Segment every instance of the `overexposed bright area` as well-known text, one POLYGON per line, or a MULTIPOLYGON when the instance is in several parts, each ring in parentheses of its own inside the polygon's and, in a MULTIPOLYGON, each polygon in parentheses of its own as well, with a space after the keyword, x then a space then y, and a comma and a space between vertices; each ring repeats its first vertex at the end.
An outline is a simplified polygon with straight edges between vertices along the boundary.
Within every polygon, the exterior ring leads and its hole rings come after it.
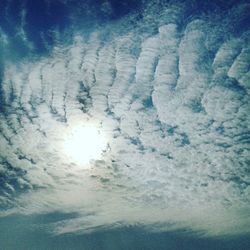
POLYGON ((83 167, 87 167, 88 163, 92 160, 97 160, 101 158, 104 151, 107 145, 107 140, 104 134, 99 128, 94 125, 79 125, 71 128, 64 141, 64 152, 70 161, 78 165, 82 165, 83 167))

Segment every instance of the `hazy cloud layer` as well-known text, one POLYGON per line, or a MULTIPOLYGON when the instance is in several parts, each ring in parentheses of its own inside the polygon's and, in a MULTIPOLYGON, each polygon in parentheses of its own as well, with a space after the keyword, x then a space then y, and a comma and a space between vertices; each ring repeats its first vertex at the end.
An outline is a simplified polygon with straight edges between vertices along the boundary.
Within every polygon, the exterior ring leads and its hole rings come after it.
MULTIPOLYGON (((0 88, 0 186, 0 202, 3 215, 19 212, 26 214, 58 211, 63 212, 76 212, 80 216, 51 225, 54 232, 59 233, 89 230, 104 226, 117 226, 129 223, 141 223, 147 226, 159 224, 158 229, 190 228, 214 235, 221 234, 249 232, 250 186, 249 166, 250 100, 250 49, 249 32, 242 24, 249 12, 250 4, 241 3, 221 12, 212 11, 187 17, 188 5, 168 3, 163 6, 150 4, 141 11, 140 18, 134 13, 109 22, 101 27, 97 26, 85 33, 81 30, 73 31, 73 43, 55 43, 49 54, 37 58, 32 51, 32 42, 27 39, 30 55, 19 61, 5 61, 0 88), (79 124, 94 124, 108 137, 108 144, 101 160, 91 162, 91 168, 87 169, 74 163, 63 151, 63 142, 73 127, 79 124)), ((0 43, 7 49, 10 37, 0 28, 0 43)), ((18 35, 25 41, 24 21, 18 29, 18 35)), ((109 13, 113 8, 108 2, 102 6, 109 13)))

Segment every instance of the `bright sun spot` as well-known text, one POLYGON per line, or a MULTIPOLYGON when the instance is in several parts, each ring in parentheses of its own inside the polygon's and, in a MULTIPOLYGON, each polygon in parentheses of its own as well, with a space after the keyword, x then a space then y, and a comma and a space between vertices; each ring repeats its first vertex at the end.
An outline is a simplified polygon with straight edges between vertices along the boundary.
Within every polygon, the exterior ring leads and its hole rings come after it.
POLYGON ((71 160, 73 162, 77 164, 86 164, 90 162, 91 159, 96 160, 101 158, 102 154, 105 149, 107 145, 107 142, 104 133, 103 135, 99 129, 98 131, 98 128, 94 126, 79 126, 72 129, 72 130, 65 140, 64 146, 65 152, 71 160))

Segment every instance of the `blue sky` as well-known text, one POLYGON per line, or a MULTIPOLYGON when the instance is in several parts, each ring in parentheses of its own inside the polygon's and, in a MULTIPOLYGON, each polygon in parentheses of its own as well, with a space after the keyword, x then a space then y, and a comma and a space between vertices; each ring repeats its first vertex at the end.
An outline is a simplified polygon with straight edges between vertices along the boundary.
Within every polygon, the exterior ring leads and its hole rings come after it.
POLYGON ((1 242, 5 242, 5 249, 56 249, 54 248, 65 249, 81 249, 90 250, 97 249, 104 250, 108 249, 113 250, 119 249, 123 250, 146 249, 144 250, 153 249, 177 250, 182 249, 191 250, 196 249, 217 250, 224 250, 247 249, 249 242, 249 237, 244 235, 239 237, 201 238, 185 230, 181 230, 174 232, 164 232, 152 233, 139 226, 128 226, 121 228, 108 230, 108 229, 96 231, 91 234, 68 234, 56 237, 51 235, 45 228, 47 223, 74 217, 74 215, 62 215, 53 213, 55 214, 32 216, 28 217, 22 216, 17 216, 7 217, 2 220, 2 225, 0 230, 1 234, 1 242), (11 230, 11 234, 7 232, 11 230), (18 242, 18 248, 17 247, 16 242, 18 242))

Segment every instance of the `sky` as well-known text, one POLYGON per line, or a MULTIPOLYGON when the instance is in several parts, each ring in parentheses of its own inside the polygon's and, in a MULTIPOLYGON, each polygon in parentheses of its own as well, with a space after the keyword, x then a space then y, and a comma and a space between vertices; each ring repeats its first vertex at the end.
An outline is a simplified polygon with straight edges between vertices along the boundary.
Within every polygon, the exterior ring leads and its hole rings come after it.
POLYGON ((1 0, 0 5, 0 249, 131 249, 138 250, 232 249, 245 250, 250 244, 250 42, 250 5, 248 1, 150 0, 131 1, 99 0, 37 0, 1 0))

